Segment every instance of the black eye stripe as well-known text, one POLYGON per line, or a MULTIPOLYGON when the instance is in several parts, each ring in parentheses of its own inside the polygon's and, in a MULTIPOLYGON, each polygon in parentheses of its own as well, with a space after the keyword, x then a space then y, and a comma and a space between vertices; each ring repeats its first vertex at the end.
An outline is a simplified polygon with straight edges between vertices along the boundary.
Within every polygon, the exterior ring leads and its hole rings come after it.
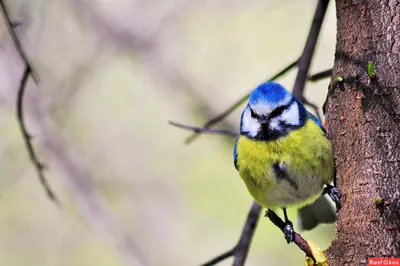
POLYGON ((249 108, 251 113, 251 117, 254 118, 259 118, 259 117, 250 106, 249 108))
MULTIPOLYGON (((276 108, 272 111, 268 117, 268 121, 269 120, 280 115, 288 108, 293 104, 294 100, 294 98, 293 98, 285 105, 283 105, 276 108)), ((260 115, 259 115, 249 106, 251 117, 254 118, 259 119, 260 117, 260 115)))
POLYGON ((278 107, 273 110, 269 116, 269 119, 271 119, 280 115, 288 108, 293 104, 294 100, 293 98, 288 104, 281 106, 278 107))

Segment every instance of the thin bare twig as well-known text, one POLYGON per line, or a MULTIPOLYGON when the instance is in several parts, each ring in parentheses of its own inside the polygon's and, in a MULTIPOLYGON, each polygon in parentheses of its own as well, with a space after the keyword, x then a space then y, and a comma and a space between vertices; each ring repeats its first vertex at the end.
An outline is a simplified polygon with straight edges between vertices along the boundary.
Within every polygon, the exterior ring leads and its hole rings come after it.
POLYGON ((59 206, 59 201, 51 189, 44 175, 44 168, 43 164, 39 161, 38 157, 32 145, 31 138, 29 134, 26 129, 23 113, 23 98, 26 86, 29 76, 31 72, 29 65, 28 64, 25 68, 18 92, 17 103, 17 111, 18 123, 23 136, 23 139, 27 148, 30 159, 35 167, 41 184, 49 198, 53 201, 59 206))
POLYGON ((17 104, 17 114, 18 122, 25 144, 27 148, 30 159, 35 167, 41 184, 49 198, 57 204, 60 204, 55 194, 50 187, 44 174, 44 169, 43 165, 39 160, 36 152, 33 146, 31 141, 32 139, 27 130, 26 127, 23 114, 23 101, 25 90, 29 76, 31 76, 36 84, 38 83, 39 79, 33 70, 32 66, 29 61, 24 51, 14 30, 17 25, 11 20, 3 0, 0 0, 0 4, 1 10, 4 20, 14 44, 17 51, 25 65, 25 67, 18 91, 17 104))
POLYGON ((169 121, 169 124, 179 128, 190 130, 197 133, 206 133, 220 135, 227 135, 235 137, 238 135, 238 132, 234 132, 229 130, 214 130, 206 128, 203 128, 186 125, 179 123, 171 121, 169 121))
POLYGON ((30 69, 30 74, 35 82, 36 83, 38 83, 39 79, 36 74, 37 73, 34 73, 32 65, 29 61, 14 30, 15 25, 15 21, 13 22, 10 17, 6 7, 3 1, 4 0, 0 0, 0 4, 1 10, 6 26, 11 37, 15 47, 22 60, 30 69))
POLYGON ((257 202, 253 201, 244 227, 240 238, 235 250, 233 266, 241 266, 245 263, 250 246, 253 235, 258 222, 261 211, 261 207, 257 202))
POLYGON ((312 23, 308 37, 302 54, 299 60, 298 65, 298 72, 293 89, 293 95, 298 99, 303 102, 304 98, 304 94, 305 84, 309 70, 316 45, 319 35, 329 2, 329 0, 319 0, 317 6, 312 23))
POLYGON ((293 89, 293 95, 299 100, 313 109, 319 120, 321 120, 320 113, 318 107, 307 100, 304 95, 305 84, 308 76, 309 70, 314 53, 316 45, 322 25, 326 12, 330 0, 319 0, 317 6, 312 23, 308 37, 302 54, 299 60, 298 65, 298 72, 293 89))
POLYGON ((261 210, 261 206, 257 203, 253 201, 244 226, 239 240, 235 247, 228 251, 224 253, 201 265, 202 266, 211 266, 216 264, 232 256, 234 257, 233 266, 240 266, 244 265, 250 246, 253 235, 258 222, 261 210))
POLYGON ((203 264, 200 266, 211 266, 216 264, 234 255, 235 249, 237 247, 235 247, 230 250, 218 256, 203 264))
POLYGON ((328 69, 308 76, 308 81, 315 82, 320 81, 322 79, 329 78, 332 74, 332 69, 328 69))
MULTIPOLYGON (((202 128, 206 129, 211 127, 215 125, 221 121, 225 118, 235 110, 249 98, 250 92, 249 92, 238 100, 227 109, 213 118, 206 122, 202 128)), ((296 60, 288 65, 280 71, 266 81, 272 81, 277 79, 285 74, 297 65, 298 60, 296 60)), ((190 144, 191 142, 195 140, 199 133, 198 132, 189 136, 185 141, 186 144, 190 144)))

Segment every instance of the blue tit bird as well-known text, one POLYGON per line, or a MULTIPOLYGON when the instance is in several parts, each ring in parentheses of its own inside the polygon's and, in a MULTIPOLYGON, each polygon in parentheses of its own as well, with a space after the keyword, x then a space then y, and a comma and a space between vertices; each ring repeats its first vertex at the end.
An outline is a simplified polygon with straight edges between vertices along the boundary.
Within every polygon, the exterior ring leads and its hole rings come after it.
POLYGON ((234 148, 234 164, 252 197, 264 208, 271 209, 282 208, 285 220, 284 234, 288 244, 294 240, 294 232, 293 225, 287 215, 286 208, 294 206, 299 208, 304 207, 300 211, 303 229, 310 229, 314 227, 320 222, 335 222, 335 210, 325 197, 319 198, 326 192, 338 203, 338 196, 336 188, 330 185, 333 181, 335 172, 332 148, 322 124, 317 118, 307 111, 303 105, 294 96, 278 83, 267 82, 258 86, 250 95, 249 101, 241 115, 240 132, 236 140, 234 148))

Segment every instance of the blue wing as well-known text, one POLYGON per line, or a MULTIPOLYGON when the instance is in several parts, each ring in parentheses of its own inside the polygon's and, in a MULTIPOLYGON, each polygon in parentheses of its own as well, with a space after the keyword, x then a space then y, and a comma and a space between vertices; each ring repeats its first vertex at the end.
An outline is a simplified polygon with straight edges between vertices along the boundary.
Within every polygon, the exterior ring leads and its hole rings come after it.
POLYGON ((327 133, 325 129, 319 119, 311 113, 309 112, 307 112, 308 116, 308 118, 315 122, 322 130, 325 134, 327 133))
POLYGON ((239 170, 238 168, 237 161, 237 145, 240 134, 239 133, 235 139, 234 147, 233 151, 233 155, 234 163, 236 169, 239 170))

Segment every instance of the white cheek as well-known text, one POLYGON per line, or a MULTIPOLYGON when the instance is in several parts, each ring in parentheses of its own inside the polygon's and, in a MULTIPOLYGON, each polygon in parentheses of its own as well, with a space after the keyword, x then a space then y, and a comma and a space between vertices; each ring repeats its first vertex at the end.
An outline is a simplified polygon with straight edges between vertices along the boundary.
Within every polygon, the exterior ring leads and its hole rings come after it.
POLYGON ((280 130, 279 122, 278 118, 275 118, 271 120, 269 124, 269 128, 272 130, 280 130))
POLYGON ((257 135, 260 128, 260 125, 257 119, 251 117, 249 113, 247 112, 246 112, 243 117, 242 126, 242 130, 248 132, 249 136, 254 137, 257 135))
POLYGON ((293 102, 290 106, 279 118, 279 119, 287 124, 294 125, 299 125, 300 121, 298 106, 297 102, 293 102))

